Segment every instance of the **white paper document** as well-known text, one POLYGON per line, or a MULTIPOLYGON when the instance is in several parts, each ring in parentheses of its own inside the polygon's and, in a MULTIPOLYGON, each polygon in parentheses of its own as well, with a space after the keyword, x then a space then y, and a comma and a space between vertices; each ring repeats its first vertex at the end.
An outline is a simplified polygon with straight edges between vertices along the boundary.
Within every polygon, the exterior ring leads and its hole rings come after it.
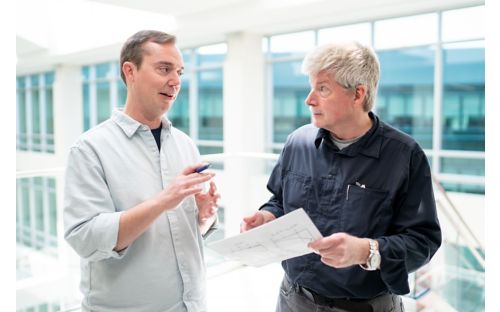
POLYGON ((270 263, 284 260, 313 252, 307 246, 309 242, 321 238, 321 234, 304 210, 301 208, 294 211, 256 228, 232 237, 214 242, 206 245, 211 249, 232 260, 235 260, 247 265, 259 267, 270 263))

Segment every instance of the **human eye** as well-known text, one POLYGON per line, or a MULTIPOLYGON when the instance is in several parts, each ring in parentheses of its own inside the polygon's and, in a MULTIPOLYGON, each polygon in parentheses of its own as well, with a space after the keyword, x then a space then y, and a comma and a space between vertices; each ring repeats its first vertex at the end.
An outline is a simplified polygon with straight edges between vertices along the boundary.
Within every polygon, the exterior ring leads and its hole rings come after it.
POLYGON ((167 74, 171 71, 171 67, 169 66, 159 66, 158 68, 159 72, 161 72, 163 74, 167 74))
POLYGON ((321 97, 326 97, 330 94, 330 90, 327 86, 323 85, 320 85, 318 89, 318 92, 321 97))
POLYGON ((179 76, 180 76, 184 75, 184 71, 182 70, 180 70, 177 72, 179 76))

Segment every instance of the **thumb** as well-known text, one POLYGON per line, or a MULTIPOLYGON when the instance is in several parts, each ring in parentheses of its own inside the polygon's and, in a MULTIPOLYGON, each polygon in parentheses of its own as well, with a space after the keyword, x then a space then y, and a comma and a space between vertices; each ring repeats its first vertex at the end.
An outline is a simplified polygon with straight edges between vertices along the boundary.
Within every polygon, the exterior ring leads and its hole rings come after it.
POLYGON ((255 222, 257 218, 257 213, 254 213, 254 214, 244 217, 243 220, 245 222, 251 224, 255 222))

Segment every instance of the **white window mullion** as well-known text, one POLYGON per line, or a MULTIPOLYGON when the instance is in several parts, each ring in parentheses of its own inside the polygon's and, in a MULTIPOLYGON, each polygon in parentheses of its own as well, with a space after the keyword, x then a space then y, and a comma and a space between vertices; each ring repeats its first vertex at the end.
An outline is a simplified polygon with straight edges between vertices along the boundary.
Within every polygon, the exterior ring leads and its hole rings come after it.
POLYGON ((44 226, 43 237, 44 237, 43 242, 44 246, 50 246, 51 237, 50 236, 50 224, 49 197, 49 192, 48 177, 43 177, 42 180, 42 185, 43 193, 42 191, 43 201, 43 222, 44 226))
POLYGON ((432 171, 436 174, 440 174, 440 160, 439 153, 442 149, 442 101, 443 89, 442 46, 442 12, 439 12, 438 17, 438 41, 436 46, 434 76, 434 107, 433 116, 434 114, 433 123, 433 145, 432 149, 434 155, 432 163, 432 171))
POLYGON ((89 128, 90 128, 94 127, 97 123, 97 90, 95 74, 95 66, 93 65, 89 67, 89 81, 88 79, 89 87, 89 128))
POLYGON ((30 151, 32 150, 33 141, 32 124, 32 101, 31 94, 32 96, 31 81, 28 75, 25 78, 25 82, 26 90, 25 88, 26 110, 26 142, 27 150, 30 151))
MULTIPOLYGON (((273 81, 272 77, 273 73, 273 63, 269 61, 266 61, 267 67, 265 79, 266 79, 265 85, 266 93, 266 99, 268 104, 266 108, 267 112, 266 113, 267 118, 266 122, 268 131, 266 131, 266 135, 268 144, 269 151, 272 152, 274 141, 273 139, 274 135, 274 110, 273 95, 274 97, 273 81)), ((268 40, 268 49, 266 50, 270 51, 270 40, 268 40)), ((268 56, 267 60, 271 59, 270 58, 271 54, 272 53, 268 52, 268 56)))
POLYGON ((110 112, 112 113, 115 108, 118 107, 118 85, 120 77, 118 76, 117 78, 118 69, 118 65, 116 62, 112 62, 110 66, 111 66, 109 81, 110 87, 110 112))
MULTIPOLYGON (((20 126, 22 118, 26 116, 20 116, 20 108, 19 108, 21 104, 20 101, 18 89, 17 85, 16 86, 16 134, 16 149, 22 149, 21 136, 22 135, 20 126)), ((24 100, 23 106, 24 105, 26 105, 24 100)), ((17 84, 17 80, 16 83, 17 84)))
POLYGON ((30 243, 32 247, 36 247, 36 221, 35 200, 35 187, 34 178, 30 178, 28 179, 29 201, 30 218, 29 223, 30 243))
POLYGON ((190 70, 189 93, 189 120, 190 118, 189 127, 190 135, 194 141, 198 140, 199 135, 198 134, 199 125, 198 106, 198 76, 197 78, 198 71, 195 69, 197 56, 195 50, 191 51, 190 64, 190 70))
POLYGON ((17 231, 16 230, 17 237, 17 241, 21 243, 22 245, 24 235, 23 234, 23 216, 24 218, 23 206, 24 202, 23 201, 23 186, 22 179, 17 179, 16 194, 16 198, 18 205, 18 209, 16 209, 16 211, 18 218, 19 222, 16 227, 17 231))
POLYGON ((47 139, 48 141, 46 122, 47 118, 46 113, 46 98, 45 77, 43 74, 39 74, 39 92, 40 114, 39 118, 40 126, 40 144, 42 152, 47 152, 47 139))

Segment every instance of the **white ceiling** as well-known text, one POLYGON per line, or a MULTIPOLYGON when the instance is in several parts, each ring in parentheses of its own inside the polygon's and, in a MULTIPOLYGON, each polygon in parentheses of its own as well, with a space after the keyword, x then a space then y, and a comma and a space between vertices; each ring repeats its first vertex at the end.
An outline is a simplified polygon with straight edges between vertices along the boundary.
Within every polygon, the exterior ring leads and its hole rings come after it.
POLYGON ((16 50, 18 70, 44 63, 72 62, 80 63, 91 57, 108 59, 115 58, 123 41, 131 34, 140 29, 155 28, 174 33, 179 37, 179 47, 190 47, 224 41, 229 34, 237 32, 255 32, 268 35, 377 19, 428 12, 445 9, 484 4, 484 0, 363 0, 353 1, 331 0, 181 0, 174 1, 158 0, 17 0, 16 32, 17 38, 16 50))

